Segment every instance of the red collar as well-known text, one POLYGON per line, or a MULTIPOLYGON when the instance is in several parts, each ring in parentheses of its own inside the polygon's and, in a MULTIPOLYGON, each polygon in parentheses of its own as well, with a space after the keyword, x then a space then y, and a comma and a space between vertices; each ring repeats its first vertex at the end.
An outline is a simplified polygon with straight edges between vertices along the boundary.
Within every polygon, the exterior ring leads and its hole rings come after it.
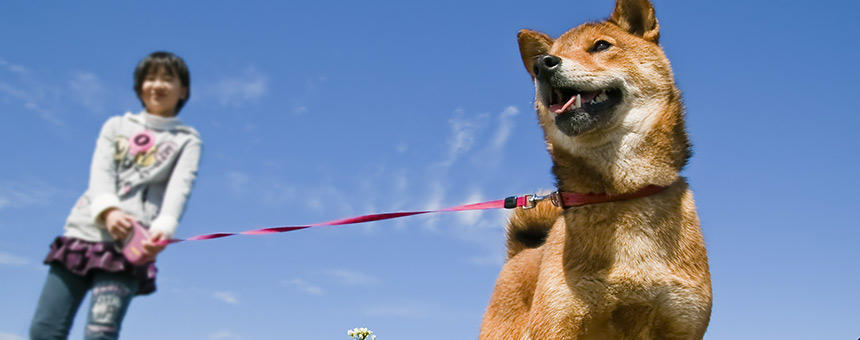
POLYGON ((634 192, 617 195, 599 194, 595 194, 591 193, 587 194, 556 191, 545 196, 531 195, 526 195, 523 204, 519 205, 526 209, 533 208, 537 202, 546 199, 550 199, 555 206, 564 208, 575 207, 592 204, 622 201, 630 200, 656 194, 668 188, 667 186, 649 185, 634 192))

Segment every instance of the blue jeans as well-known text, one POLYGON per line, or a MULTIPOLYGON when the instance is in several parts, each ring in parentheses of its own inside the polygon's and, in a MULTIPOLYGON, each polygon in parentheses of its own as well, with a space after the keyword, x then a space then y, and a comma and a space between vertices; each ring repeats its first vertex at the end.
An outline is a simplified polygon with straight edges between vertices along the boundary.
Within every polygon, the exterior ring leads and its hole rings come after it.
POLYGON ((96 271, 86 276, 80 276, 70 272, 61 265, 55 263, 50 265, 50 270, 44 285, 30 329, 30 340, 48 340, 67 339, 71 327, 76 313, 87 291, 92 291, 91 301, 84 338, 85 340, 108 339, 118 339, 122 321, 130 304, 138 289, 138 283, 132 276, 102 271, 96 271))

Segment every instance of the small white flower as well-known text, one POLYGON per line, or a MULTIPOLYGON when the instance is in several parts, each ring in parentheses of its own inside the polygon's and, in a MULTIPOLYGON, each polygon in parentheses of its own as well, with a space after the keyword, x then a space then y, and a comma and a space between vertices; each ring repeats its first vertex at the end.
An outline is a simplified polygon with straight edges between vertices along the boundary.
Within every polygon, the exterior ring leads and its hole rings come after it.
POLYGON ((348 330, 347 335, 351 337, 355 340, 375 340, 376 338, 372 331, 365 327, 355 328, 351 330, 348 330))

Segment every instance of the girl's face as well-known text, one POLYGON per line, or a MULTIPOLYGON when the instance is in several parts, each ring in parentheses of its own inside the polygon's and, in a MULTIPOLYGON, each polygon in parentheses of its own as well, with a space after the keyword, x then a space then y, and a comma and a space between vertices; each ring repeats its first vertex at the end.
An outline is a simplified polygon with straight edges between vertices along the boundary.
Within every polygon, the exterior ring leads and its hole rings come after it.
POLYGON ((144 103, 147 112, 156 115, 164 117, 171 117, 175 115, 175 109, 179 100, 187 98, 188 89, 182 85, 179 79, 171 74, 166 68, 162 67, 148 72, 142 83, 141 99, 144 103))

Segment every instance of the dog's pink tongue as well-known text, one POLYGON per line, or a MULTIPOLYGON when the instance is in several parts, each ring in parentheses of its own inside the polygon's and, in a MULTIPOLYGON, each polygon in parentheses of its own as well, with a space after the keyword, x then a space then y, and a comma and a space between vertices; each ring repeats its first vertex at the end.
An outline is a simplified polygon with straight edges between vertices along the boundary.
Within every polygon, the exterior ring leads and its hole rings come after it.
POLYGON ((557 114, 561 114, 565 112, 570 108, 573 107, 574 109, 582 107, 583 103, 586 103, 594 99, 599 93, 599 91, 592 92, 584 92, 571 97, 565 104, 555 104, 550 106, 549 109, 553 112, 557 114), (577 104, 577 97, 580 100, 577 104))
POLYGON ((566 103, 562 105, 560 104, 555 104, 550 106, 549 109, 553 112, 557 114, 561 114, 565 112, 569 108, 574 105, 576 100, 577 96, 572 96, 566 103))

